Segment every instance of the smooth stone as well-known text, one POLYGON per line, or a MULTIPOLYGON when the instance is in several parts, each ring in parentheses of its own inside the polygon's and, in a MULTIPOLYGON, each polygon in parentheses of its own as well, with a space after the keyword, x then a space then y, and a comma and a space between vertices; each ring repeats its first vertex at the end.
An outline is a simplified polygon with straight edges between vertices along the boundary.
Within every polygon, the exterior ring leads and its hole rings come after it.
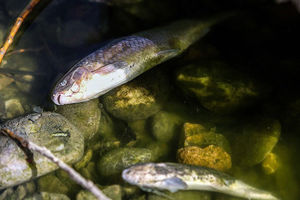
POLYGON ((13 82, 14 82, 14 79, 11 78, 5 75, 1 74, 0 75, 0 90, 1 90, 9 85, 13 82))
POLYGON ((133 121, 147 118, 153 115, 159 111, 164 103, 168 95, 168 84, 165 77, 161 74, 157 72, 151 72, 143 75, 130 82, 120 86, 111 91, 103 96, 103 103, 106 110, 115 117, 127 121, 133 121))
POLYGON ((66 194, 68 193, 70 189, 66 186, 64 184, 59 178, 52 173, 47 175, 46 175, 39 178, 37 182, 38 184, 39 191, 47 192, 51 193, 55 193, 66 194))
POLYGON ((101 113, 99 105, 99 101, 98 99, 94 99, 89 101, 81 103, 58 106, 56 112, 59 113, 65 117, 79 129, 80 129, 86 141, 92 140, 98 131, 100 123, 101 115, 101 113))
MULTIPOLYGON (((122 189, 120 185, 112 185, 105 187, 102 191, 105 195, 113 200, 122 200, 122 189)), ((84 190, 82 190, 77 194, 76 199, 77 200, 87 200, 85 199, 92 200, 97 200, 97 199, 91 192, 84 190)))
POLYGON ((276 145, 279 139, 281 131, 281 125, 278 120, 270 119, 257 119, 247 122, 242 129, 241 134, 235 136, 232 146, 234 162, 239 165, 243 166, 247 166, 249 167, 261 163, 272 150, 276 145))
POLYGON ((175 138, 179 133, 180 127, 183 121, 183 119, 181 119, 181 117, 174 113, 164 111, 160 111, 153 116, 151 122, 152 134, 157 141, 164 142, 168 142, 175 138))
MULTIPOLYGON (((82 157, 84 149, 84 140, 80 131, 64 117, 57 113, 45 112, 43 113, 34 113, 5 122, 0 128, 6 128, 10 130, 20 137, 24 138, 36 144, 47 148, 63 161, 69 164, 75 163, 82 157)), ((16 145, 14 141, 7 137, 0 135, 0 142, 0 189, 16 185, 31 179, 34 173, 27 162, 23 151, 16 145)), ((47 158, 34 151, 33 153, 36 166, 36 178, 57 169, 57 165, 52 162, 47 158)))
POLYGON ((106 154, 98 161, 97 166, 98 171, 102 176, 109 177, 113 176, 118 175, 126 168, 127 168, 132 165, 139 163, 148 162, 154 161, 153 156, 151 150, 144 148, 121 148, 110 151, 106 154))
POLYGON ((259 81, 252 79, 245 75, 231 68, 224 63, 219 61, 213 61, 209 62, 188 65, 179 69, 176 76, 176 80, 179 86, 182 88, 183 92, 190 96, 194 96, 202 106, 211 111, 221 114, 227 114, 248 106, 255 102, 262 94, 267 94, 265 86, 260 85, 259 81))
POLYGON ((280 164, 278 156, 274 153, 270 152, 272 153, 269 153, 263 161, 262 164, 262 168, 265 174, 269 175, 275 173, 279 167, 280 164))

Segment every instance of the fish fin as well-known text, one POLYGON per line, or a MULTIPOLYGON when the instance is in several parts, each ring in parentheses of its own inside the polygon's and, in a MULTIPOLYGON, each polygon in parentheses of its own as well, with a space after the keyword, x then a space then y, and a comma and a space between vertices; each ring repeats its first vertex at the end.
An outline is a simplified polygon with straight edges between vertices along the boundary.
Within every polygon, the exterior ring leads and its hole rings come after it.
POLYGON ((173 177, 171 178, 165 179, 164 182, 164 188, 170 191, 171 192, 175 192, 179 190, 183 190, 187 188, 187 184, 181 179, 177 177, 173 177))
POLYGON ((110 73, 118 69, 124 68, 125 67, 129 65, 125 62, 121 61, 119 62, 115 62, 101 67, 97 69, 92 71, 93 73, 106 74, 110 73))
POLYGON ((180 51, 181 50, 175 49, 166 49, 168 50, 163 50, 158 52, 157 55, 159 56, 170 57, 174 57, 178 55, 180 51))

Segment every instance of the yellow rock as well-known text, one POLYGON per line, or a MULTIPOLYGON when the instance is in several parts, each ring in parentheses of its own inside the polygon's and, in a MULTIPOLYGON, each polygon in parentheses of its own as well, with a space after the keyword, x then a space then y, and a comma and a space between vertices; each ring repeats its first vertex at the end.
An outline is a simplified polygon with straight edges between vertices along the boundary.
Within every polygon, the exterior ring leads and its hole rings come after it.
POLYGON ((181 163, 194 165, 207 167, 215 169, 221 171, 225 171, 231 168, 231 158, 229 154, 222 148, 214 145, 209 145, 208 147, 202 148, 195 146, 190 146, 182 148, 177 151, 177 157, 179 162, 181 163))
POLYGON ((269 153, 266 157, 262 163, 262 167, 265 174, 272 174, 277 171, 278 168, 280 163, 279 162, 278 156, 277 155, 273 153, 269 153))

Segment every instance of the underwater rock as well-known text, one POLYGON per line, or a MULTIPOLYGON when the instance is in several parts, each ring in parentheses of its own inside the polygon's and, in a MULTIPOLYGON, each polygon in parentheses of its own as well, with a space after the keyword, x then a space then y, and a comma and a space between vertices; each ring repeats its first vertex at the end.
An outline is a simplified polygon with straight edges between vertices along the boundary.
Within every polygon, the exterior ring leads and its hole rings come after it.
POLYGON ((99 105, 99 101, 98 99, 94 99, 89 101, 81 103, 58 106, 58 108, 55 112, 59 113, 65 117, 79 129, 81 130, 83 135, 84 135, 85 140, 89 141, 90 140, 94 137, 97 132, 99 128, 101 113, 99 105))
POLYGON ((68 193, 70 189, 62 183, 60 179, 53 174, 50 174, 43 176, 38 179, 38 185, 39 191, 47 192, 51 193, 55 193, 66 194, 68 193))
POLYGON ((161 108, 167 97, 168 89, 166 78, 159 73, 155 73, 147 73, 128 83, 116 88, 103 96, 103 102, 105 107, 107 111, 117 118, 127 121, 132 121, 141 119, 145 119, 154 114, 158 112, 161 108))
POLYGON ((183 124, 183 138, 181 142, 180 140, 181 146, 185 147, 190 146, 194 146, 205 147, 209 145, 213 145, 221 147, 228 153, 231 153, 231 149, 228 140, 221 134, 215 133, 213 129, 209 130, 206 129, 203 125, 199 124, 189 123, 188 122, 183 124))
MULTIPOLYGON (((122 198, 122 189, 120 185, 111 185, 106 187, 101 191, 105 194, 105 195, 113 200, 121 200, 122 198)), ((77 194, 76 199, 77 200, 87 200, 85 199, 92 200, 97 200, 97 199, 93 194, 88 191, 84 190, 82 190, 77 194)))
MULTIPOLYGON (((192 199, 210 200, 212 199, 211 194, 212 193, 201 191, 178 191, 175 193, 166 192, 165 194, 172 199, 181 200, 194 200, 192 199)), ((154 194, 149 192, 147 200, 165 200, 166 198, 166 197, 159 195, 154 194)))
POLYGON ((120 148, 111 151, 104 155, 99 161, 97 165, 98 170, 101 175, 106 177, 115 175, 119 175, 122 171, 124 169, 130 166, 138 163, 149 162, 154 161, 153 156, 151 150, 144 148, 120 148))
MULTIPOLYGON (((10 120, 2 124, 0 128, 6 128, 11 130, 17 135, 47 148, 59 158, 65 162, 71 164, 77 162, 82 157, 84 149, 84 141, 80 131, 65 118, 59 114, 48 112, 36 113, 10 120)), ((1 135, 0 138, 0 189, 19 184, 28 180, 34 176, 38 177, 59 168, 57 166, 39 153, 33 152, 36 169, 32 169, 27 162, 23 151, 9 138, 1 135)))
POLYGON ((31 104, 31 98, 27 95, 18 90, 15 85, 12 84, 7 87, 1 90, 0 91, 0 118, 5 120, 7 119, 11 119, 15 117, 17 117, 31 110, 30 106, 31 104))
POLYGON ((263 160, 262 164, 262 168, 265 174, 267 174, 267 175, 275 173, 279 166, 280 165, 278 156, 275 154, 271 152, 272 153, 267 154, 266 158, 263 160))
POLYGON ((163 160, 165 158, 169 158, 168 155, 170 155, 173 146, 168 144, 169 143, 159 142, 151 142, 146 145, 147 150, 148 149, 151 150, 152 154, 153 160, 157 161, 159 160, 163 160))
POLYGON ((163 142, 167 142, 173 139, 178 133, 179 128, 183 120, 177 114, 171 113, 169 112, 161 111, 157 113, 152 117, 151 125, 152 129, 152 134, 157 141, 163 142))
POLYGON ((177 82, 184 92, 195 97, 200 102, 202 106, 211 111, 222 114, 229 113, 249 105, 259 98, 262 92, 263 87, 259 84, 257 80, 251 80, 249 77, 237 72, 232 69, 229 69, 227 65, 221 62, 212 61, 214 62, 201 63, 184 66, 177 72, 176 79, 177 82))
POLYGON ((145 120, 136 120, 134 121, 128 122, 128 127, 129 127, 131 132, 135 135, 136 140, 136 144, 137 142, 139 146, 143 146, 148 144, 148 143, 153 141, 153 140, 150 136, 147 125, 147 121, 145 120))
POLYGON ((230 155, 226 152, 225 152, 223 148, 217 146, 211 145, 208 146, 204 148, 202 148, 195 146, 190 146, 182 148, 177 151, 178 162, 185 164, 187 164, 201 166, 212 168, 221 171, 225 171, 231 168, 231 159, 230 155))
POLYGON ((14 82, 14 79, 2 74, 0 74, 0 90, 1 90, 9 85, 13 82, 14 82))
POLYGON ((97 135, 105 139, 109 139, 114 138, 116 137, 118 128, 119 128, 119 124, 115 122, 117 121, 112 119, 109 115, 104 109, 101 103, 100 105, 101 117, 99 125, 99 127, 97 135))
POLYGON ((242 166, 252 166, 257 164, 263 161, 269 153, 270 153, 277 143, 281 132, 281 126, 278 120, 271 119, 256 119, 247 123, 243 128, 242 133, 239 135, 235 136, 234 142, 232 148, 233 146, 233 150, 234 158, 236 163, 242 166))
POLYGON ((63 194, 56 193, 40 192, 42 193, 37 193, 29 197, 24 198, 24 200, 42 200, 40 199, 45 200, 69 200, 71 199, 67 196, 63 194))

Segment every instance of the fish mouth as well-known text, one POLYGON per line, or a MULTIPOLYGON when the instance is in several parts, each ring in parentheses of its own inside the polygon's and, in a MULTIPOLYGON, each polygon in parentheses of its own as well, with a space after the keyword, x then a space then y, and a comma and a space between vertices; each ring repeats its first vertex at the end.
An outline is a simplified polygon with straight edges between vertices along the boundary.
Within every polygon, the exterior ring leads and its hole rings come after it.
POLYGON ((61 100, 61 94, 57 94, 52 96, 52 101, 57 105, 62 105, 61 100))

